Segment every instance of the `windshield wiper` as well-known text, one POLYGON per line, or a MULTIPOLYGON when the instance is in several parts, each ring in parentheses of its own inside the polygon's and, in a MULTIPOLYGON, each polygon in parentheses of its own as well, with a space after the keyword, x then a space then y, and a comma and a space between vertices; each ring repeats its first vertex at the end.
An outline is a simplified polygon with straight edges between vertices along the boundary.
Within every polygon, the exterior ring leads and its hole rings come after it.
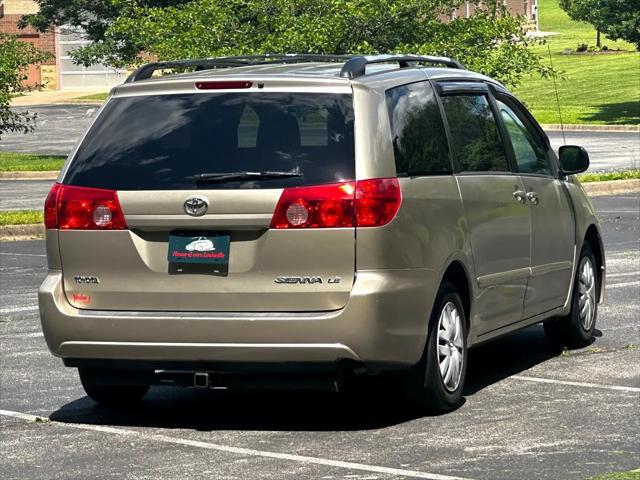
POLYGON ((237 172, 211 173, 200 173, 192 178, 198 183, 210 183, 230 181, 241 180, 257 180, 283 178, 289 178, 302 177, 303 175, 298 171, 260 171, 256 172, 246 171, 239 171, 237 172))

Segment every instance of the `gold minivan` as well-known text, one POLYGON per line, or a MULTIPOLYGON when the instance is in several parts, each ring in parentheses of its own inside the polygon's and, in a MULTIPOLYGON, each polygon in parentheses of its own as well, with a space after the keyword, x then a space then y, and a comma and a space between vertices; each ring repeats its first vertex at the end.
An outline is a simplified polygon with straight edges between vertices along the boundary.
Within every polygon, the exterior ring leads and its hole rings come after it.
POLYGON ((138 68, 123 85, 117 86, 65 164, 45 203, 48 274, 39 291, 40 314, 47 345, 69 367, 77 367, 86 393, 97 402, 119 406, 142 399, 150 385, 171 384, 204 388, 298 387, 339 389, 351 376, 394 371, 412 402, 434 411, 449 411, 460 403, 470 347, 541 321, 554 347, 586 345, 591 339, 604 289, 604 253, 596 214, 575 176, 589 167, 588 155, 581 147, 562 146, 557 158, 544 132, 524 106, 497 81, 464 69, 457 61, 441 57, 387 56, 264 55, 153 63, 138 68))

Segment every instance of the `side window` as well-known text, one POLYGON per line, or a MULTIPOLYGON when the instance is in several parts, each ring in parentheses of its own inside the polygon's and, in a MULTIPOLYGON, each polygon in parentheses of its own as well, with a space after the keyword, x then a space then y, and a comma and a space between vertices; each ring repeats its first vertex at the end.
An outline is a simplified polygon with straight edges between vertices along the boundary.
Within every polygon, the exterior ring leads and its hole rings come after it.
POLYGON ((443 174, 452 173, 452 169, 444 125, 439 107, 432 86, 427 82, 419 82, 390 89, 386 93, 386 100, 390 121, 397 174, 419 175, 424 174, 443 174))
POLYGON ((496 121, 486 96, 477 94, 445 95, 442 100, 450 130, 453 155, 464 172, 509 172, 505 150, 496 121))
POLYGON ((513 109, 501 101, 496 99, 496 101, 513 147, 517 163, 520 173, 551 175, 551 169, 544 149, 537 140, 535 134, 528 129, 520 118, 513 109))

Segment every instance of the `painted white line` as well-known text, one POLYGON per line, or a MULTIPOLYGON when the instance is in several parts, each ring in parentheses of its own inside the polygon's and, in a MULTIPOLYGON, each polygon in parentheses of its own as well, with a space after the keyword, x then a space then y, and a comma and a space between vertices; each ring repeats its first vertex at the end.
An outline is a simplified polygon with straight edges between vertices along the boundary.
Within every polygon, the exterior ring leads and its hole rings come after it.
POLYGON ((616 273, 607 273, 606 275, 607 279, 620 277, 633 276, 640 277, 640 271, 630 271, 632 272, 616 273))
POLYGON ((598 215, 599 214, 603 214, 603 213, 607 214, 611 214, 628 213, 639 214, 640 212, 637 210, 629 209, 631 210, 597 210, 598 215))
MULTIPOLYGON (((275 459, 308 464, 312 464, 344 469, 377 473, 432 480, 465 480, 459 477, 386 467, 314 457, 265 451, 221 445, 212 443, 178 438, 164 435, 148 434, 134 430, 86 424, 65 423, 54 421, 48 423, 71 428, 108 433, 123 436, 133 437, 144 440, 176 445, 186 446, 209 450, 213 450, 240 455, 275 459)), ((14 411, 0 410, 0 415, 19 419, 35 423, 38 419, 47 420, 46 418, 14 411)))
POLYGON ((14 411, 0 410, 0 415, 16 418, 27 421, 35 421, 38 419, 42 420, 46 420, 46 418, 14 411))
POLYGON ((28 356, 33 355, 40 355, 49 354, 49 350, 40 349, 38 350, 33 350, 11 353, 3 353, 3 359, 12 358, 16 358, 28 356))
POLYGON ((44 254, 36 254, 18 253, 4 252, 0 252, 0 255, 9 256, 22 256, 41 257, 46 257, 46 255, 44 254))
POLYGON ((0 335, 0 339, 9 338, 34 338, 43 337, 43 333, 41 332, 34 332, 32 333, 22 333, 8 334, 4 334, 0 335))
POLYGON ((508 378, 526 381, 541 383, 564 385, 590 388, 603 389, 636 393, 640 393, 640 388, 598 384, 591 383, 567 381, 543 378, 519 375, 515 375, 508 378))
POLYGON ((9 271, 16 274, 19 274, 27 272, 38 272, 42 270, 41 267, 34 268, 16 267, 2 267, 1 269, 0 267, 0 272, 7 272, 9 271))
POLYGON ((39 307, 36 305, 30 305, 32 306, 17 307, 13 307, 0 309, 0 314, 18 313, 22 312, 35 311, 39 310, 39 307))
POLYGON ((640 286, 640 281, 630 281, 632 282, 627 282, 612 284, 607 283, 606 288, 607 290, 611 288, 616 288, 634 286, 640 286))

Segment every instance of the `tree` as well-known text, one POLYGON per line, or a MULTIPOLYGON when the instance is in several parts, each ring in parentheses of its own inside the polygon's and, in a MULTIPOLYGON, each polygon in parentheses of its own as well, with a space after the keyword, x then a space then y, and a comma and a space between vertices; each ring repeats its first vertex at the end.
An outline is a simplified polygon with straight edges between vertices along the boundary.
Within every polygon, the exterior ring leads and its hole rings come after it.
POLYGON ((587 22, 593 25, 597 31, 597 46, 600 46, 600 32, 604 33, 612 40, 622 39, 634 44, 640 51, 640 0, 560 0, 560 6, 574 20, 587 22))
MULTIPOLYGON (((35 0, 39 7, 38 13, 24 15, 18 23, 20 29, 30 25, 40 32, 44 32, 52 26, 67 26, 74 27, 86 34, 89 40, 98 43, 103 39, 111 24, 133 5, 142 8, 164 7, 170 5, 178 6, 191 0, 35 0)), ((130 60, 136 57, 142 47, 135 39, 128 39, 127 44, 118 46, 119 55, 130 60)))
POLYGON ((38 0, 43 9, 40 14, 26 19, 32 26, 37 19, 41 28, 49 22, 59 24, 64 21, 90 30, 92 43, 71 53, 75 61, 87 65, 102 62, 118 68, 141 62, 140 53, 152 55, 159 59, 190 58, 240 54, 294 52, 339 54, 358 53, 386 53, 401 52, 449 55, 460 59, 469 67, 515 86, 525 73, 538 72, 547 77, 550 72, 528 48, 535 40, 527 38, 524 18, 509 16, 501 0, 477 1, 480 6, 470 19, 459 18, 449 21, 452 5, 463 4, 461 0, 200 0, 174 2, 155 0, 108 0, 92 11, 93 0, 38 0))
POLYGON ((41 63, 49 59, 50 55, 39 51, 30 43, 19 41, 17 36, 0 32, 0 136, 7 131, 30 132, 33 128, 33 121, 37 115, 26 112, 16 112, 10 108, 10 101, 13 96, 20 95, 32 89, 25 86, 23 82, 27 79, 29 65, 41 63))

